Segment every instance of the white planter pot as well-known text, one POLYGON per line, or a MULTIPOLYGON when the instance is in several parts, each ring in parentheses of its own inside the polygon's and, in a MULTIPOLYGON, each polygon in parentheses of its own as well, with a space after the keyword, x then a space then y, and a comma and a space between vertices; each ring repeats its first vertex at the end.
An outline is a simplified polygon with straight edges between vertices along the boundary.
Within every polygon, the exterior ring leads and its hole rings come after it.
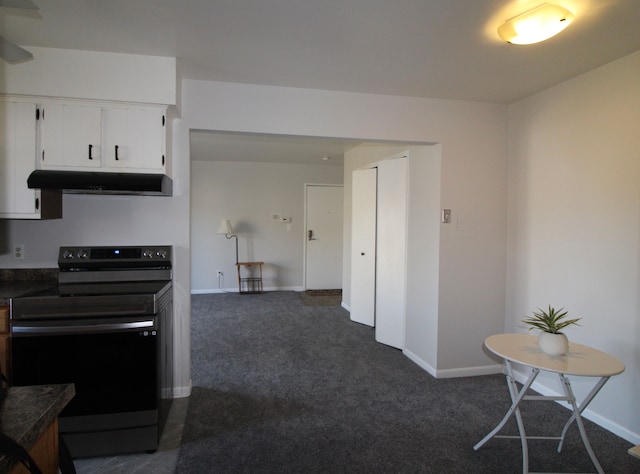
POLYGON ((546 354, 554 356, 564 355, 568 352, 569 346, 568 338, 565 334, 559 333, 558 334, 548 333, 543 331, 539 334, 538 343, 541 350, 546 354))

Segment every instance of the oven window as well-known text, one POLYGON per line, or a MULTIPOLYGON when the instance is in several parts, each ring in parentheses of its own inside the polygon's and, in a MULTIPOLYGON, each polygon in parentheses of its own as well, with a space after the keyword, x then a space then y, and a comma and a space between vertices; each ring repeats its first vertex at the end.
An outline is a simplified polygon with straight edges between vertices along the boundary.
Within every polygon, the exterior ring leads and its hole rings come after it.
POLYGON ((72 416, 104 414, 157 409, 159 391, 157 375, 157 336, 149 330, 101 334, 55 335, 14 337, 12 341, 13 359, 13 384, 18 385, 27 385, 75 383, 76 395, 60 416, 72 416))

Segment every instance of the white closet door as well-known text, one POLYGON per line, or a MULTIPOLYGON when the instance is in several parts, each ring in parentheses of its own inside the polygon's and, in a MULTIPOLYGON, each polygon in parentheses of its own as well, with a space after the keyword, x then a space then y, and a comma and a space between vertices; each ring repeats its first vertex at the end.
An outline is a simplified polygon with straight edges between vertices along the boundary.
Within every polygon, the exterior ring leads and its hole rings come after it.
POLYGON ((373 169, 359 170, 354 171, 352 177, 352 231, 351 254, 351 294, 350 317, 352 321, 372 326, 375 324, 376 241, 376 214, 377 170, 373 169))
POLYGON ((376 341, 403 350, 405 342, 406 270, 407 210, 408 183, 407 174, 408 165, 406 157, 381 161, 378 166, 378 187, 376 289, 375 293, 376 329, 375 333, 376 341))

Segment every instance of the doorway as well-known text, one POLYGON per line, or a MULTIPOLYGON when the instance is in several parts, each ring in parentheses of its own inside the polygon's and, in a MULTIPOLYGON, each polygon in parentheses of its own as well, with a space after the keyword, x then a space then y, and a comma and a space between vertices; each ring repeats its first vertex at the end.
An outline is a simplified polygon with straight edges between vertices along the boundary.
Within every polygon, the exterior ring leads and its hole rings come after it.
POLYGON ((304 286, 305 290, 319 290, 342 289, 343 226, 343 185, 306 184, 305 189, 305 259, 304 286))

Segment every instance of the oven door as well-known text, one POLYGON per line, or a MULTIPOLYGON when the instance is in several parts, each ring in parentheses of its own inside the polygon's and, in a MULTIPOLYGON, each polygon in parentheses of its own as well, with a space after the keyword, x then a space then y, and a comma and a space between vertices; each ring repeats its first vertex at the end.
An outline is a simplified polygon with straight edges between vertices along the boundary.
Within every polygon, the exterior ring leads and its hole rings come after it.
MULTIPOLYGON (((117 432, 124 429, 135 430, 148 428, 155 433, 157 429, 159 396, 157 315, 144 317, 92 318, 38 322, 33 320, 13 321, 12 336, 13 384, 20 385, 75 383, 76 395, 60 415, 60 431, 66 433, 117 432)), ((156 449, 151 444, 144 449, 156 449)))

